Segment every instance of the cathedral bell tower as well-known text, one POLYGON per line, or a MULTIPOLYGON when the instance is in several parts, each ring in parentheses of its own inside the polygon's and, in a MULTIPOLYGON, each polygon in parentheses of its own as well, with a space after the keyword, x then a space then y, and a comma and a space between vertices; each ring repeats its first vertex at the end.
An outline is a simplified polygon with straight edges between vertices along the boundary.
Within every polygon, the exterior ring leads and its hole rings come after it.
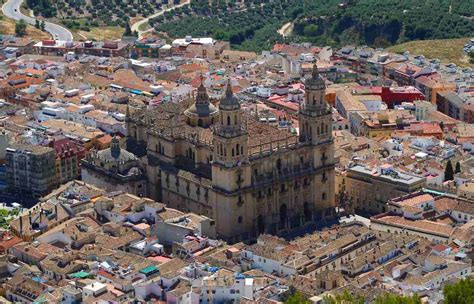
POLYGON ((213 129, 213 144, 214 150, 213 154, 212 177, 213 184, 216 188, 224 190, 227 192, 234 192, 250 185, 250 169, 248 153, 248 135, 246 127, 243 123, 239 100, 233 94, 231 85, 229 80, 224 97, 221 100, 219 106, 219 118, 213 129))
POLYGON ((334 147, 332 133, 332 113, 331 108, 325 101, 325 80, 320 75, 316 63, 313 66, 311 77, 306 80, 305 85, 305 100, 300 104, 299 113, 299 139, 300 143, 307 146, 312 157, 312 167, 316 174, 311 181, 311 189, 314 200, 314 204, 313 208, 317 210, 318 218, 328 217, 332 216, 334 207, 335 176, 334 165, 334 147))
POLYGON ((300 142, 304 142, 313 145, 332 140, 332 115, 330 106, 325 102, 325 83, 320 75, 316 64, 314 64, 311 77, 306 80, 305 85, 305 93, 306 91, 304 102, 300 104, 299 115, 299 134, 300 142))

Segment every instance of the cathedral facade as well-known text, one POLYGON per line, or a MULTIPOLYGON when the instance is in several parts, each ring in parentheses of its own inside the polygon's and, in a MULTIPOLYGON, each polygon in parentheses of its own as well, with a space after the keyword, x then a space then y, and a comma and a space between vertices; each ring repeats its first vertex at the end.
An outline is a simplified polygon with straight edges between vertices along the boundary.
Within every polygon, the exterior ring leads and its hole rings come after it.
POLYGON ((239 100, 233 94, 230 81, 217 107, 210 102, 204 86, 199 86, 196 101, 192 104, 162 104, 156 109, 135 111, 127 116, 127 125, 130 143, 147 147, 147 161, 148 191, 151 197, 179 210, 193 212, 210 217, 214 220, 219 237, 229 241, 252 239, 262 233, 280 234, 333 216, 335 203, 334 195, 335 187, 334 155, 331 108, 325 101, 325 84, 315 64, 311 77, 305 81, 306 95, 299 109, 299 135, 295 136, 287 131, 280 130, 258 121, 241 110, 239 100))

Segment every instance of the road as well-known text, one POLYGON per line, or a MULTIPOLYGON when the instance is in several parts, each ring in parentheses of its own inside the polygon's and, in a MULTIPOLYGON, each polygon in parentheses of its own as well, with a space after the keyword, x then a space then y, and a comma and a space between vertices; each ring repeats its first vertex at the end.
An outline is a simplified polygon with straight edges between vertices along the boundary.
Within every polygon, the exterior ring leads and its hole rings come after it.
POLYGON ((179 4, 160 11, 154 14, 149 16, 146 18, 136 22, 131 27, 132 32, 137 31, 140 39, 143 35, 143 34, 152 30, 154 30, 151 28, 144 31, 139 30, 139 27, 143 24, 147 23, 149 19, 151 19, 159 16, 165 13, 166 12, 176 8, 179 8, 189 4, 191 0, 185 0, 184 2, 179 4))
MULTIPOLYGON (((35 18, 30 17, 23 14, 20 10, 21 5, 24 0, 9 0, 2 6, 2 10, 3 14, 7 17, 18 21, 18 20, 22 19, 29 24, 34 25, 35 23, 35 18)), ((49 22, 45 22, 45 31, 51 34, 54 39, 58 40, 71 41, 73 40, 73 36, 71 32, 66 28, 56 24, 49 22)))

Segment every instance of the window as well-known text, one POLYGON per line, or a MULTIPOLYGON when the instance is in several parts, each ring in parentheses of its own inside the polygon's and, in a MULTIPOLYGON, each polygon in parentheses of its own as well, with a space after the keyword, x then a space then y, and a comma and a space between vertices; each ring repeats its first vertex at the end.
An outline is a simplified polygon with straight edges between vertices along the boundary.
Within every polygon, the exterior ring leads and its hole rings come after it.
POLYGON ((325 200, 326 198, 326 194, 324 191, 322 194, 322 200, 325 200))
POLYGON ((278 172, 282 171, 281 170, 281 159, 277 159, 276 165, 277 167, 278 172))
POLYGON ((231 125, 231 121, 230 116, 227 116, 227 125, 230 126, 231 125))
POLYGON ((241 224, 242 222, 242 216, 239 216, 238 219, 238 223, 241 224))
POLYGON ((236 146, 236 155, 239 155, 240 151, 240 146, 238 143, 236 146))
POLYGON ((286 191, 285 186, 285 185, 283 182, 280 186, 280 190, 281 192, 285 192, 286 191))

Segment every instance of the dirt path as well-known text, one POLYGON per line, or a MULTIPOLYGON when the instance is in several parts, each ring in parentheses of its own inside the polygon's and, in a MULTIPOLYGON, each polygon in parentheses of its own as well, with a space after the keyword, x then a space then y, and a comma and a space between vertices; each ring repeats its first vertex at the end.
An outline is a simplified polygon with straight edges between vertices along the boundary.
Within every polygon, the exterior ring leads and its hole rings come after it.
POLYGON ((290 36, 293 30, 294 24, 291 22, 289 22, 285 24, 278 30, 278 33, 284 37, 286 37, 290 36))

